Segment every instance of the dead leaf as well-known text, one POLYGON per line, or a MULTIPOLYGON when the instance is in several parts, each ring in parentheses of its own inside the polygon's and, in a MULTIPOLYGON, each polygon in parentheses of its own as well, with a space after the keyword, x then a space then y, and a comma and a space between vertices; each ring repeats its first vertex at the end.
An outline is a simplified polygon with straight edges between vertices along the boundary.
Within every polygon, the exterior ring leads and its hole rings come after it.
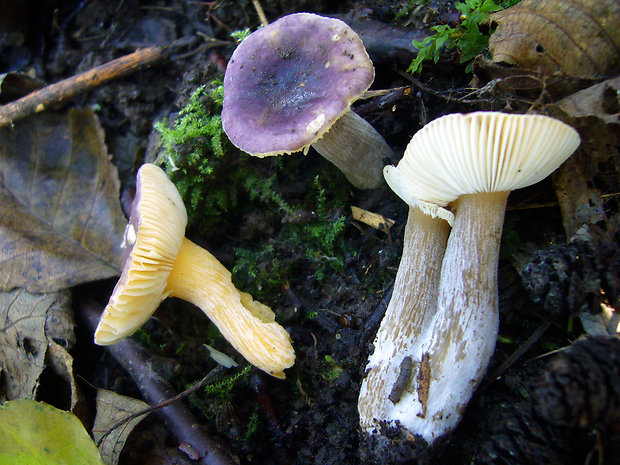
POLYGON ((22 286, 33 292, 51 292, 81 283, 118 275, 121 261, 120 245, 125 224, 125 220, 119 204, 119 184, 116 170, 110 162, 104 142, 103 132, 96 116, 91 110, 74 109, 65 115, 46 112, 18 123, 14 127, 0 129, 0 291, 22 286))
POLYGON ((576 128, 580 134, 582 142, 578 150, 553 175, 552 179, 562 214, 562 219, 567 238, 571 238, 584 224, 593 224, 605 219, 605 211, 602 196, 606 191, 600 189, 607 188, 607 193, 618 192, 618 172, 612 167, 617 166, 617 162, 613 162, 613 157, 617 157, 617 147, 620 140, 620 103, 618 91, 620 87, 620 78, 614 78, 575 93, 546 108, 550 113, 576 128))
POLYGON ((504 63, 535 71, 545 75, 561 74, 576 78, 589 78, 613 75, 620 65, 620 3, 616 0, 523 0, 515 6, 492 14, 489 18, 488 22, 498 24, 496 31, 490 36, 489 47, 494 63, 504 63))
MULTIPOLYGON (((93 434, 96 444, 110 428, 123 419, 132 414, 143 410, 149 407, 148 404, 140 400, 124 396, 108 390, 99 389, 97 395, 97 413, 93 430, 93 434)), ((99 446, 100 453, 103 460, 106 465, 116 465, 118 461, 126 440, 131 432, 146 416, 146 414, 137 417, 129 421, 111 432, 102 442, 99 446)))
POLYGON ((0 74, 0 103, 4 104, 19 98, 44 86, 43 82, 24 73, 14 72, 8 72, 10 73, 0 74))
POLYGON ((0 364, 2 368, 6 391, 3 393, 6 399, 27 398, 34 399, 39 383, 39 378, 46 366, 45 361, 48 345, 48 341, 45 331, 46 317, 49 310, 58 304, 59 294, 31 294, 22 289, 7 293, 0 293, 0 364))
POLYGON ((53 369, 58 376, 60 376, 69 387, 70 391, 69 410, 75 413, 74 409, 79 400, 79 395, 77 386, 73 372, 73 358, 65 348, 48 339, 48 351, 46 361, 49 369, 53 369))
POLYGON ((594 116, 607 123, 613 123, 620 124, 620 77, 615 77, 575 93, 557 102, 555 105, 574 118, 581 118, 589 116, 594 116))

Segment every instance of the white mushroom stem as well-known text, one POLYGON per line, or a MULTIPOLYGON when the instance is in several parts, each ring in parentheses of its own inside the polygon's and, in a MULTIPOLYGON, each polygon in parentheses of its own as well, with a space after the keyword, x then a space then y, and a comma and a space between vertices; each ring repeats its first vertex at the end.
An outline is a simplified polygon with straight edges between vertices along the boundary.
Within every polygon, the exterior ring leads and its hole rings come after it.
POLYGON ((341 116, 323 136, 312 145, 322 156, 338 167, 352 185, 360 189, 370 189, 377 188, 384 184, 383 171, 383 160, 391 156, 392 151, 383 138, 368 122, 354 112, 349 110, 341 116))
POLYGON ((167 282, 165 294, 191 302, 202 310, 218 328, 224 337, 253 365, 278 378, 285 378, 283 370, 293 365, 295 357, 289 334, 275 320, 275 315, 269 307, 253 300, 249 294, 238 291, 232 282, 230 272, 209 252, 184 238, 173 268, 167 282))
MULTIPOLYGON (((496 342, 499 324, 497 274, 500 241, 508 192, 463 195, 453 203, 456 213, 455 220, 448 242, 442 266, 437 311, 423 331, 422 354, 425 360, 417 366, 424 366, 430 381, 426 386, 426 398, 423 403, 416 392, 425 387, 418 385, 402 400, 403 407, 394 418, 413 433, 422 435, 429 443, 453 429, 458 423, 474 391, 484 376, 496 342)), ((414 370, 413 378, 417 380, 421 375, 414 370)))
MULTIPOLYGON (((397 420, 399 408, 409 408, 399 400, 421 379, 414 379, 413 371, 421 372, 415 365, 422 355, 420 342, 432 336, 424 332, 433 318, 437 305, 437 292, 439 284, 441 265, 450 228, 446 221, 426 215, 420 208, 410 207, 404 238, 404 245, 401 261, 396 277, 392 296, 374 343, 374 351, 370 358, 367 366, 368 374, 362 383, 358 406, 361 427, 368 433, 378 432, 380 421, 397 420)), ((420 390, 419 397, 424 395, 420 390)))

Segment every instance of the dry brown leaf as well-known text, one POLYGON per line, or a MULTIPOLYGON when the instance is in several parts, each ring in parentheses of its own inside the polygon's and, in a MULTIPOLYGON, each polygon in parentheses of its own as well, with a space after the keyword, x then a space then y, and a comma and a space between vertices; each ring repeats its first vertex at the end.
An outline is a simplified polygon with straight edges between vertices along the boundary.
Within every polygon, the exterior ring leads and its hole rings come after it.
MULTIPOLYGON (((132 414, 143 410, 149 407, 148 404, 140 400, 124 396, 108 390, 99 389, 97 393, 97 413, 93 429, 93 435, 97 444, 106 432, 113 426, 120 421, 132 414)), ((106 465, 116 465, 125 443, 126 439, 137 424, 145 418, 147 414, 137 417, 129 421, 111 432, 101 443, 98 447, 102 458, 106 465)))
POLYGON ((569 77, 580 78, 592 78, 612 75, 620 66, 620 2, 616 0, 523 0, 517 5, 491 15, 488 21, 499 24, 496 30, 490 37, 489 48, 494 62, 515 65, 547 75, 560 73, 569 77))
POLYGON ((5 74, 0 74, 0 103, 4 104, 17 99, 44 86, 43 82, 24 73, 14 72, 10 72, 5 74))
POLYGON ((48 336, 45 329, 48 313, 55 311, 55 307, 66 305, 70 301, 64 293, 44 294, 32 294, 22 289, 18 289, 12 292, 0 293, 0 364, 3 374, 5 391, 1 394, 8 400, 19 398, 34 398, 39 384, 39 378, 46 366, 46 356, 48 348, 48 336))
POLYGON ((615 77, 575 93, 557 102, 555 105, 574 118, 581 118, 589 116, 594 116, 600 119, 606 123, 613 123, 620 124, 620 77, 615 77))
MULTIPOLYGON (((69 389, 70 395, 70 399, 57 399, 63 401, 68 400, 69 410, 75 413, 74 409, 79 400, 78 388, 73 371, 73 358, 66 349, 48 338, 48 351, 46 361, 49 369, 53 369, 56 374, 65 382, 69 389)), ((55 386, 55 392, 59 392, 58 386, 55 386)))
POLYGON ((601 166, 617 166, 617 162, 607 163, 612 157, 617 156, 617 148, 620 141, 620 104, 619 94, 620 78, 614 78, 575 93, 549 106, 548 110, 555 116, 570 124, 580 132, 582 142, 579 150, 553 174, 553 183, 561 210, 564 228, 568 239, 574 236, 582 225, 597 223, 605 218, 605 211, 603 203, 601 188, 606 188, 612 193, 618 191, 618 172, 601 169, 601 166))
POLYGON ((32 292, 51 292, 81 283, 117 275, 122 261, 120 249, 125 222, 119 203, 119 184, 116 170, 110 162, 104 142, 103 132, 96 116, 91 110, 74 109, 67 114, 44 113, 20 122, 13 127, 0 129, 0 291, 22 286, 32 292))

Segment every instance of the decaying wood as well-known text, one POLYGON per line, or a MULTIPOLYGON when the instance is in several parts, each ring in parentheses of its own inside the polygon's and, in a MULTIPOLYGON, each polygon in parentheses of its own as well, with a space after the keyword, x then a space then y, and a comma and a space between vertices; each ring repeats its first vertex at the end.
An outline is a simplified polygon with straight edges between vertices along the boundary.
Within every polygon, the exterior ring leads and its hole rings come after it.
POLYGON ((13 102, 0 106, 0 127, 6 126, 35 113, 43 111, 51 105, 63 102, 78 94, 101 85, 113 79, 122 77, 145 67, 152 65, 165 57, 167 50, 163 47, 157 46, 142 49, 79 74, 63 80, 33 92, 13 102))

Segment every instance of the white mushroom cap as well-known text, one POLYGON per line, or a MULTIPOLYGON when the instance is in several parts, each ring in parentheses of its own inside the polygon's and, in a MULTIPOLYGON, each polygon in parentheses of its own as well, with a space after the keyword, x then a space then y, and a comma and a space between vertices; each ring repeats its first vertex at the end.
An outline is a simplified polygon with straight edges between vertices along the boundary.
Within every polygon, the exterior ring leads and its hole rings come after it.
MULTIPOLYGON (((561 165, 579 146, 580 138, 576 130, 559 120, 541 115, 514 115, 495 112, 477 112, 468 114, 452 114, 441 117, 428 124, 414 135, 397 167, 388 166, 384 170, 384 175, 391 188, 409 205, 414 206, 424 202, 444 207, 462 195, 484 192, 503 192, 525 187, 536 183, 545 178, 561 165)), ((434 207, 429 210, 431 215, 445 219, 451 224, 454 217, 449 210, 434 207)))
POLYGON ((121 276, 103 313, 95 333, 95 342, 100 345, 111 344, 131 334, 138 328, 154 313, 161 301, 168 297, 164 293, 167 281, 182 243, 187 223, 187 213, 180 195, 173 184, 162 170, 154 165, 146 164, 138 170, 136 191, 129 223, 126 228, 123 246, 129 251, 121 276))

